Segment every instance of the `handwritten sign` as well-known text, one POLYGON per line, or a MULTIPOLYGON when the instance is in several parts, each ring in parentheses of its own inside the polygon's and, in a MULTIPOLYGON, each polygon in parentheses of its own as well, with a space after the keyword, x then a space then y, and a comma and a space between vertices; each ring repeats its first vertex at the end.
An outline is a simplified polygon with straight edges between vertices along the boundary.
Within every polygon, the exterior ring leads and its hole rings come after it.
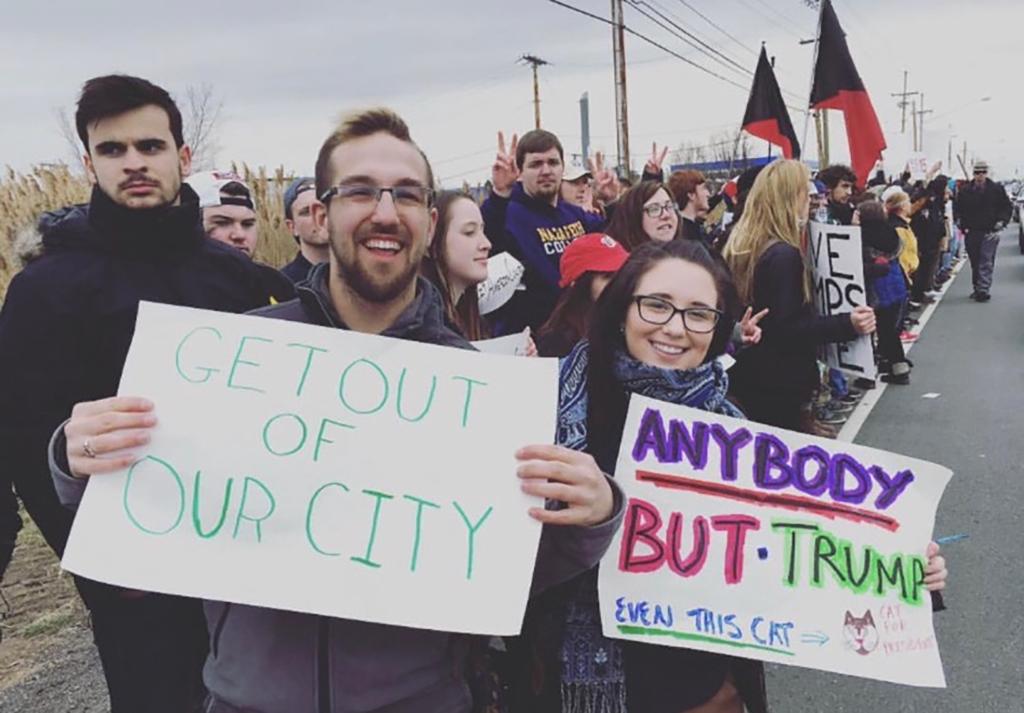
POLYGON ((528 351, 530 336, 530 328, 528 327, 521 332, 490 339, 476 341, 472 342, 473 346, 484 353, 512 356, 526 356, 528 351))
MULTIPOLYGON (((866 298, 861 247, 860 228, 855 226, 839 226, 814 222, 810 224, 810 247, 813 260, 815 301, 820 315, 825 316, 850 313, 855 307, 866 305, 866 298)), ((825 344, 825 357, 829 366, 860 376, 873 379, 877 373, 870 335, 862 335, 851 342, 825 344)))
POLYGON ((477 286, 479 311, 481 315, 487 315, 498 309, 511 299, 516 290, 520 288, 525 269, 522 263, 508 253, 500 253, 488 258, 488 278, 477 286))
POLYGON ((600 565, 599 592, 604 634, 609 637, 702 650, 922 686, 944 687, 945 682, 932 620, 931 598, 922 583, 937 504, 951 475, 947 468, 853 444, 831 441, 634 396, 630 405, 615 476, 629 498, 623 528, 600 565))
POLYGON ((527 511, 539 500, 521 493, 514 454, 523 444, 550 443, 555 429, 557 374, 554 360, 500 358, 484 354, 259 317, 234 315, 143 303, 119 393, 146 396, 155 402, 159 424, 149 445, 126 472, 91 478, 63 559, 64 568, 90 578, 134 588, 413 627, 491 634, 518 634, 529 590, 541 529, 527 511))
POLYGON ((907 170, 910 172, 912 181, 925 180, 930 168, 929 160, 926 154, 919 152, 914 152, 908 157, 907 164, 907 170))

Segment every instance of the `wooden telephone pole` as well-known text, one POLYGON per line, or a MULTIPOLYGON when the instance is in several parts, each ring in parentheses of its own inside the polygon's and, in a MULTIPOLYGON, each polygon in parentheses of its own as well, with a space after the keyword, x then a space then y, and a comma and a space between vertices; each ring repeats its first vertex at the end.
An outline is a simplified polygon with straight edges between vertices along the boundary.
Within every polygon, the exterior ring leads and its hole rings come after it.
MULTIPOLYGON (((905 70, 903 74, 903 91, 899 93, 892 93, 891 96, 900 98, 898 105, 901 109, 901 134, 906 134, 906 124, 907 108, 911 103, 907 101, 908 97, 915 96, 920 92, 914 91, 912 92, 908 91, 908 72, 905 70)), ((915 151, 916 149, 916 141, 915 139, 915 151)))
POLYGON ((538 57, 531 55, 523 55, 520 59, 520 63, 532 65, 535 117, 535 129, 541 129, 539 84, 538 75, 538 67, 550 64, 550 63, 538 57))
POLYGON ((611 0, 611 17, 612 21, 615 87, 618 163, 620 175, 628 178, 630 171, 627 101, 626 88, 626 68, 624 52, 624 28, 622 0, 611 0))

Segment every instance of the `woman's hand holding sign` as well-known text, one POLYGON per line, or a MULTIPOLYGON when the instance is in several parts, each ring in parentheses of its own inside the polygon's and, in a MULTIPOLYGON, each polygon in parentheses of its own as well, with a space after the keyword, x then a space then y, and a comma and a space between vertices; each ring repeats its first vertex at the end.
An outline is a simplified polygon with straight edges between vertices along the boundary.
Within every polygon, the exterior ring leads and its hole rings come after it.
POLYGON ((80 478, 119 471, 130 466, 138 457, 131 449, 149 444, 151 430, 157 423, 153 403, 147 399, 136 397, 112 397, 95 401, 78 403, 73 408, 71 417, 64 429, 67 446, 67 456, 71 475, 80 478))
POLYGON ((871 307, 863 306, 859 306, 854 308, 850 315, 851 322, 856 332, 861 335, 865 335, 873 333, 876 328, 876 319, 874 311, 871 307))
POLYGON ((547 510, 543 508, 531 508, 530 515, 545 524, 591 526, 604 522, 610 518, 613 512, 614 498, 610 485, 590 454, 554 445, 531 445, 518 450, 516 457, 522 462, 518 469, 518 475, 523 481, 522 490, 528 494, 566 503, 567 507, 560 510, 547 510))
POLYGON ((944 557, 940 553, 940 547, 936 542, 932 541, 928 546, 926 552, 928 559, 924 574, 925 574, 924 582, 926 590, 933 591, 940 591, 944 589, 948 575, 944 557))

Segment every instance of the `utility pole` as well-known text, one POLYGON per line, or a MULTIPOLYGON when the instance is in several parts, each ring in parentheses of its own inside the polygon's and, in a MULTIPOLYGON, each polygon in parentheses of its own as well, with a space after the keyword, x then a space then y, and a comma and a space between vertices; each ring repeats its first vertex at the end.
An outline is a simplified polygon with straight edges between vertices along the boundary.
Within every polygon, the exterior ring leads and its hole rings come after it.
MULTIPOLYGON (((912 92, 908 92, 908 71, 904 70, 903 91, 899 93, 892 93, 891 96, 896 97, 900 97, 901 100, 898 104, 902 111, 901 120, 901 134, 906 134, 906 109, 909 104, 906 98, 919 94, 916 91, 912 92)), ((915 151, 916 149, 916 141, 915 139, 915 151)))
POLYGON ((826 152, 824 148, 825 144, 824 140, 821 116, 821 110, 813 111, 813 117, 815 125, 815 132, 819 169, 824 168, 826 164, 824 159, 826 152))
POLYGON ((624 51, 624 24, 622 0, 611 0, 611 18, 613 26, 613 45, 615 84, 616 114, 618 159, 620 175, 628 178, 630 173, 626 79, 626 67, 624 51))
POLYGON ((918 145, 918 124, 916 119, 917 109, 917 104, 916 99, 911 101, 912 111, 913 145, 913 151, 916 152, 919 150, 918 145))
POLYGON ((917 132, 918 140, 918 151, 924 151, 924 116, 934 112, 934 110, 926 110, 925 107, 924 93, 922 91, 921 96, 921 109, 915 112, 915 121, 919 123, 919 128, 917 132))
POLYGON ((589 132, 590 128, 589 121, 589 99, 588 92, 584 92, 579 100, 580 106, 582 150, 582 165, 586 166, 588 161, 589 155, 590 136, 589 132))
POLYGON ((822 152, 819 156, 819 168, 827 167, 830 163, 830 142, 828 116, 828 110, 821 108, 822 136, 822 152))
POLYGON ((531 65, 533 74, 534 106, 535 110, 535 129, 541 129, 540 110, 540 103, 538 73, 538 66, 549 65, 549 62, 532 55, 523 55, 520 59, 520 63, 531 65))

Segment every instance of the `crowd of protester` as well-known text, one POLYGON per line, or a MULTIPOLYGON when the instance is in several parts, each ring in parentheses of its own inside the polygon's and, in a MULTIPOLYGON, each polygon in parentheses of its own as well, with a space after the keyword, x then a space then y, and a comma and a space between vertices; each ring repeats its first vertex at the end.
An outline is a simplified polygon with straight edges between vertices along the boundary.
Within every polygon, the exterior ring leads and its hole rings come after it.
MULTIPOLYGON (((115 396, 140 300, 263 316, 469 349, 470 341, 531 329, 539 355, 561 358, 557 444, 528 445, 519 453, 526 492, 563 503, 562 509, 530 513, 545 524, 524 632, 495 649, 457 635, 127 590, 75 577, 89 613, 114 712, 457 711, 760 712, 768 709, 761 664, 728 656, 603 638, 597 608, 596 567, 622 519, 623 495, 612 476, 631 393, 790 429, 822 435, 872 382, 852 385, 819 361, 821 346, 874 333, 882 380, 905 385, 912 366, 902 347, 915 307, 932 300, 965 248, 972 262, 976 301, 988 300, 994 256, 993 236, 1010 215, 980 162, 970 184, 935 175, 921 181, 875 179, 862 189, 849 167, 828 166, 813 176, 801 162, 781 159, 743 173, 717 191, 698 170, 663 173, 664 152, 656 147, 635 185, 596 160, 568 170, 560 139, 543 129, 499 141, 489 195, 481 205, 462 192, 438 191, 429 162, 400 117, 383 108, 352 114, 323 142, 312 176, 297 178, 285 191, 285 216, 298 246, 295 259, 280 272, 251 260, 258 236, 252 189, 230 171, 192 175, 178 109, 164 90, 140 78, 107 75, 85 83, 75 118, 94 188, 91 201, 41 218, 45 254, 14 278, 0 316, 0 371, 20 374, 0 387, 0 437, 5 454, 3 504, 17 494, 55 552, 61 554, 87 479, 124 469, 148 439, 159 407, 141 397, 115 396), (806 236, 809 220, 861 225, 868 303, 846 314, 822 317, 815 312, 806 236), (477 289, 488 280, 488 257, 506 251, 524 267, 522 286, 499 308, 482 315, 477 289), (952 195, 955 223, 945 220, 952 195)), ((935 594, 945 586, 946 566, 934 543, 921 543, 929 557, 925 583, 935 594)), ((7 564, 19 524, 16 504, 2 513, 7 564)))

